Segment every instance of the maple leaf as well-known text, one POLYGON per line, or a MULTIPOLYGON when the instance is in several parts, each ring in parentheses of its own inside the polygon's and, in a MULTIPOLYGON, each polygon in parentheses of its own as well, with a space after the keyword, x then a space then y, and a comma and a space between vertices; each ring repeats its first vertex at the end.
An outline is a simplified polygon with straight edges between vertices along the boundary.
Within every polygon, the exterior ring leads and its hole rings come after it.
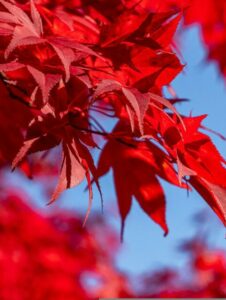
POLYGON ((84 223, 85 224, 91 209, 93 195, 92 190, 90 172, 92 175, 102 198, 101 190, 99 184, 96 174, 96 169, 92 158, 87 148, 83 143, 90 142, 88 138, 81 133, 78 136, 74 135, 73 128, 72 126, 67 129, 61 129, 65 122, 63 119, 55 120, 55 114, 52 115, 52 110, 49 111, 48 106, 46 109, 42 109, 43 115, 33 119, 30 124, 27 134, 27 139, 24 141, 22 146, 12 162, 12 168, 13 170, 25 159, 27 155, 40 151, 49 150, 61 143, 62 143, 62 150, 63 156, 58 183, 54 192, 51 197, 49 204, 54 202, 64 190, 74 187, 81 183, 84 179, 86 177, 89 189, 89 204, 84 223))
POLYGON ((70 77, 70 68, 71 64, 75 61, 77 57, 74 52, 75 50, 84 54, 89 55, 93 55, 99 57, 99 55, 88 47, 65 37, 45 37, 44 35, 42 19, 39 12, 34 4, 33 0, 30 1, 31 20, 28 16, 23 10, 16 6, 3 0, 1 0, 1 4, 10 12, 8 13, 3 13, 2 17, 6 23, 10 23, 13 21, 16 25, 14 30, 12 33, 12 38, 4 54, 6 59, 8 59, 9 55, 17 48, 21 46, 26 46, 43 44, 47 44, 51 46, 62 63, 64 67, 65 71, 65 80, 68 81, 70 77))
MULTIPOLYGON (((167 155, 152 143, 135 143, 119 137, 115 139, 112 139, 107 142, 100 156, 97 169, 98 178, 104 175, 112 168, 113 169, 113 173, 117 197, 120 215, 122 220, 122 235, 123 232, 125 220, 130 210, 132 202, 132 197, 134 196, 146 214, 162 227, 167 235, 168 229, 165 219, 165 198, 163 190, 158 180, 158 176, 174 184, 179 186, 179 183, 177 175, 170 163, 167 155), (113 150, 114 155, 111 154, 113 150)), ((115 134, 123 128, 122 124, 118 124, 114 130, 115 134)))
MULTIPOLYGON (((131 126, 133 132, 134 130, 134 112, 136 115, 138 120, 139 126, 141 133, 143 133, 142 122, 145 112, 145 107, 142 112, 139 106, 139 104, 143 107, 148 106, 148 102, 147 104, 143 104, 142 102, 147 102, 149 101, 145 97, 141 98, 141 101, 138 100, 132 90, 122 86, 119 82, 112 80, 103 80, 98 86, 93 96, 94 100, 107 93, 110 93, 120 91, 126 100, 126 102, 125 107, 127 111, 130 118, 131 126)), ((138 92, 137 90, 137 95, 139 96, 138 92)))
POLYGON ((63 160, 60 173, 59 181, 55 190, 51 198, 50 203, 55 201, 64 190, 75 186, 82 182, 85 176, 85 170, 81 163, 81 159, 79 155, 74 141, 73 141, 65 143, 64 141, 62 146, 63 148, 63 160))
POLYGON ((142 14, 139 14, 135 12, 131 11, 125 11, 122 15, 118 16, 113 25, 112 24, 107 27, 109 28, 104 28, 104 32, 101 34, 105 36, 105 37, 102 42, 102 47, 107 47, 111 44, 120 42, 128 37, 137 30, 145 20, 147 18, 148 14, 147 12, 142 14), (122 26, 124 26, 125 30, 121 30, 122 26))
MULTIPOLYGON (((24 11, 15 5, 12 4, 3 0, 0 1, 0 3, 10 12, 7 14, 9 23, 15 19, 16 24, 10 43, 5 51, 5 58, 8 58, 10 54, 16 47, 28 45, 32 45, 45 42, 43 41, 45 40, 40 37, 42 32, 42 25, 40 16, 34 5, 33 0, 30 1, 31 5, 31 9, 32 21, 24 11)), ((7 17, 5 21, 7 23, 7 17)))
POLYGON ((149 104, 157 103, 163 105, 173 111, 177 115, 183 125, 183 121, 176 109, 171 103, 162 97, 158 95, 151 93, 152 92, 146 93, 140 93, 138 89, 123 87, 119 82, 112 80, 103 80, 97 87, 95 91, 93 96, 94 100, 105 94, 120 91, 127 101, 126 106, 125 105, 130 121, 132 130, 133 132, 135 128, 134 121, 134 113, 136 116, 138 121, 139 127, 141 134, 144 134, 143 128, 143 124, 146 112, 148 108, 149 104))
POLYGON ((207 202, 209 205, 219 217, 226 227, 226 188, 219 185, 214 184, 210 182, 209 182, 203 178, 191 177, 189 181, 190 183, 199 193, 207 202))
POLYGON ((121 229, 121 238, 123 235, 125 220, 131 208, 132 202, 132 197, 134 196, 145 213, 153 220, 162 227, 166 235, 168 232, 168 228, 165 219, 165 197, 161 186, 155 174, 152 170, 148 160, 145 160, 145 155, 142 159, 136 156, 137 149, 131 149, 126 145, 124 145, 119 142, 110 141, 105 147, 100 157, 97 170, 97 174, 100 176, 104 175, 112 166, 113 170, 113 173, 116 191, 119 210, 122 222, 121 229), (113 150, 115 154, 113 158, 111 154, 113 150), (136 155, 132 155, 134 151, 136 155), (140 172, 137 172, 138 168, 140 172))
POLYGON ((188 176, 190 177, 189 181, 192 185, 208 203, 217 214, 225 225, 226 220, 225 196, 226 187, 225 182, 226 170, 224 166, 225 160, 218 152, 210 138, 206 135, 200 132, 201 124, 206 115, 202 116, 184 118, 184 123, 187 131, 181 131, 182 137, 175 140, 175 131, 168 132, 168 136, 167 139, 176 141, 172 142, 173 148, 177 149, 175 153, 178 166, 180 181, 183 176, 188 176))
POLYGON ((47 103, 50 93, 50 92, 54 87, 54 86, 58 84, 61 78, 61 76, 57 74, 45 74, 40 71, 36 69, 31 66, 27 66, 28 71, 29 71, 35 80, 38 85, 39 89, 40 88, 42 95, 43 102, 43 106, 47 103))

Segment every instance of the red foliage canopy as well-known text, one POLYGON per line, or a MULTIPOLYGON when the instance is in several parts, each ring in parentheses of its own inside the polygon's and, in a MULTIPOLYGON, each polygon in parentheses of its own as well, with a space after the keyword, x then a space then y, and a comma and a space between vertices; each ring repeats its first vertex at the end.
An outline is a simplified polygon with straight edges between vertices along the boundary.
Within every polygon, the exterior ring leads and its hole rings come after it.
MULTIPOLYGON (((49 202, 54 202, 65 189, 74 187, 86 178, 89 189, 89 205, 87 217, 91 207, 93 181, 101 193, 98 179, 112 168, 118 200, 119 209, 123 226, 134 196, 146 214, 163 228, 165 235, 168 231, 165 216, 165 196, 159 180, 161 178, 181 188, 196 189, 226 225, 226 179, 225 161, 215 147, 208 135, 203 132, 201 123, 205 116, 180 116, 173 104, 181 99, 167 99, 163 97, 162 90, 163 86, 169 86, 173 79, 182 71, 183 67, 172 46, 173 38, 182 14, 174 0, 162 8, 157 1, 151 1, 153 6, 147 1, 123 1, 91 0, 51 1, 45 0, 35 1, 10 1, 0 0, 0 74, 1 106, 0 131, 3 137, 0 142, 0 157, 2 165, 12 163, 13 170, 18 166, 30 176, 36 152, 53 153, 52 149, 60 145, 62 149, 62 159, 58 184, 49 202), (100 153, 99 161, 96 168, 93 158, 92 149, 99 147, 106 142, 100 153), (113 118, 116 124, 112 131, 106 129, 108 118, 113 118)), ((192 22, 196 17, 195 3, 190 17, 186 17, 187 22, 192 22)))
POLYGON ((209 0, 205 1, 205 5, 203 7, 203 2, 200 0, 190 0, 187 10, 185 12, 185 25, 198 24, 200 27, 203 39, 203 43, 204 42, 208 51, 208 58, 216 61, 219 66, 219 68, 223 75, 226 76, 226 60, 224 54, 226 50, 226 4, 224 0, 215 1, 213 0, 209 0), (199 13, 201 9, 202 13, 199 13))
POLYGON ((65 211, 46 213, 35 211, 26 203, 24 194, 15 189, 11 188, 7 190, 2 190, 0 196, 0 300, 27 300, 31 299, 38 300, 77 300, 85 300, 116 297, 140 298, 213 298, 226 298, 226 257, 223 251, 211 249, 199 238, 184 243, 180 250, 188 253, 189 260, 184 269, 158 269, 145 275, 134 277, 134 283, 127 274, 123 274, 115 267, 115 256, 119 251, 118 238, 112 229, 97 216, 90 218, 89 226, 81 228, 81 217, 65 211), (138 291, 136 288, 138 281, 141 285, 138 291))
POLYGON ((92 218, 90 222, 90 228, 86 229, 81 227, 81 217, 75 215, 64 211, 46 214, 33 210, 25 201, 26 196, 17 190, 12 189, 1 192, 0 207, 0 300, 7 300, 29 299, 40 300, 46 299, 51 300, 73 300, 77 299, 82 300, 95 299, 111 295, 113 297, 129 297, 130 295, 127 280, 114 266, 114 253, 118 251, 117 240, 111 228, 105 224, 101 220, 98 216, 92 218), (92 278, 96 283, 94 287, 89 287, 89 282, 92 278))

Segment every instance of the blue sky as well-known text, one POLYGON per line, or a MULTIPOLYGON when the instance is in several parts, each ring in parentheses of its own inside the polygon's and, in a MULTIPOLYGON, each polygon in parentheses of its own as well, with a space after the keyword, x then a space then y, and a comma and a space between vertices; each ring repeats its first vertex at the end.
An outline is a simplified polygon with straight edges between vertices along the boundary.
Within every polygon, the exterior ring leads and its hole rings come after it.
MULTIPOLYGON (((195 232, 200 232, 200 236, 206 229, 206 225, 200 224, 198 230, 192 221, 192 217, 198 212, 205 210, 208 211, 211 222, 208 225, 208 232, 210 243, 217 247, 226 248, 225 229, 211 210, 200 196, 193 191, 188 198, 186 191, 175 188, 163 182, 167 199, 167 217, 170 230, 169 235, 165 238, 160 228, 148 218, 134 201, 131 212, 127 220, 123 245, 117 261, 118 265, 121 270, 127 271, 134 275, 162 266, 175 266, 179 268, 186 263, 186 258, 176 250, 177 246, 186 239, 193 236, 195 232)), ((225 120, 226 104, 226 87, 222 79, 219 75, 216 65, 205 61, 206 53, 200 41, 199 29, 193 28, 186 31, 183 35, 181 41, 183 60, 187 65, 183 73, 174 81, 173 86, 177 93, 182 98, 187 98, 192 101, 179 105, 178 110, 182 113, 195 115, 204 114, 209 114, 208 118, 204 122, 205 125, 225 135, 226 137, 226 124, 225 120)), ((113 183, 110 176, 106 176, 101 182, 102 187, 105 198, 105 216, 119 232, 120 221, 117 212, 113 183)), ((70 191, 65 192, 63 197, 54 205, 85 212, 87 205, 87 195, 83 193, 85 184, 82 185, 70 191)), ((46 207, 42 199, 42 193, 39 184, 26 181, 25 184, 23 180, 27 192, 35 198, 37 204, 47 210, 51 208, 46 207)), ((226 155, 226 144, 213 135, 213 140, 225 157, 226 155)), ((96 192, 93 208, 95 210, 100 211, 100 204, 99 197, 96 192)), ((21 185, 21 180, 19 176, 14 175, 11 178, 15 185, 21 185)))

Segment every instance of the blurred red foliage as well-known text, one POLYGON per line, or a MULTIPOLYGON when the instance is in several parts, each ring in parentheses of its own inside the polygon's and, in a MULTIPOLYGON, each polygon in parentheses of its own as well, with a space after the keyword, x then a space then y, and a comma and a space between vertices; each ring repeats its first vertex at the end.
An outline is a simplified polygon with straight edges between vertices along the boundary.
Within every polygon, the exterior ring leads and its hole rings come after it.
POLYGON ((209 0, 205 1, 205 5, 203 5, 203 1, 199 0, 190 0, 189 5, 185 13, 185 25, 198 24, 201 30, 202 37, 208 53, 208 58, 216 61, 222 74, 226 77, 226 60, 225 56, 226 48, 226 2, 223 0, 213 1, 215 0, 209 0))
POLYGON ((118 236, 110 226, 103 222, 103 219, 98 216, 93 216, 89 221, 89 226, 82 227, 82 218, 66 211, 54 212, 47 214, 33 209, 27 203, 26 196, 19 190, 13 189, 1 191, 0 214, 0 300, 51 300, 76 299, 83 300, 96 299, 100 297, 121 297, 134 298, 138 297, 171 298, 197 298, 226 297, 226 256, 224 251, 209 249, 208 245, 198 238, 183 244, 180 250, 190 258, 186 266, 181 270, 171 269, 160 269, 147 275, 137 277, 132 279, 118 270, 115 263, 116 257, 120 250, 118 236), (139 290, 136 283, 140 283, 139 290))
POLYGON ((16 190, 8 190, 1 193, 0 210, 0 300, 28 300, 32 299, 37 300, 52 299, 56 300, 71 299, 92 299, 109 295, 113 297, 125 297, 130 296, 129 292, 129 288, 126 283, 126 278, 115 269, 114 262, 114 257, 118 250, 118 244, 117 239, 111 228, 105 224, 101 224, 102 220, 98 217, 94 217, 90 222, 90 228, 86 228, 82 227, 81 217, 77 217, 71 213, 62 211, 58 212, 54 212, 49 215, 36 211, 26 204, 26 196, 16 190), (95 286, 89 286, 89 281, 95 281, 95 286))
POLYGON ((151 274, 143 278, 143 290, 147 292, 140 297, 167 298, 226 298, 226 255, 224 250, 210 249, 207 244, 198 238, 195 239, 188 242, 186 242, 180 250, 189 255, 187 267, 179 270, 169 269, 157 271, 153 274, 151 274))

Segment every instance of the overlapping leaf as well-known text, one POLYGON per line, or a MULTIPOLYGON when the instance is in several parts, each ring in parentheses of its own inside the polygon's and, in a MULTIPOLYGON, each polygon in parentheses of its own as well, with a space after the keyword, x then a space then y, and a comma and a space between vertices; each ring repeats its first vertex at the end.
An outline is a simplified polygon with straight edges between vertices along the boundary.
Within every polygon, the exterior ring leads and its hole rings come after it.
POLYGON ((163 87, 167 86, 171 92, 170 83, 184 68, 175 52, 173 45, 173 38, 182 17, 183 12, 187 11, 186 22, 190 22, 187 7, 188 2, 174 1, 112 1, 54 1, 10 1, 0 0, 0 89, 3 97, 0 101, 2 110, 0 130, 4 138, 0 145, 1 163, 12 163, 14 168, 19 165, 32 178, 30 163, 37 152, 53 153, 52 149, 61 146, 62 155, 58 184, 50 201, 54 201, 65 189, 73 187, 86 178, 89 189, 89 214, 92 197, 92 176, 100 192, 98 178, 113 168, 114 176, 119 208, 123 223, 130 209, 132 197, 136 198, 145 213, 163 228, 167 232, 165 216, 165 197, 158 177, 182 188, 195 188, 214 210, 225 224, 225 162, 208 136, 200 131, 203 116, 197 117, 180 116, 173 103, 180 101, 173 91, 174 100, 164 99, 163 87), (100 154, 99 164, 96 171, 93 149, 100 148, 104 141, 108 142, 100 154), (108 131, 107 117, 121 125, 112 131, 108 131))

